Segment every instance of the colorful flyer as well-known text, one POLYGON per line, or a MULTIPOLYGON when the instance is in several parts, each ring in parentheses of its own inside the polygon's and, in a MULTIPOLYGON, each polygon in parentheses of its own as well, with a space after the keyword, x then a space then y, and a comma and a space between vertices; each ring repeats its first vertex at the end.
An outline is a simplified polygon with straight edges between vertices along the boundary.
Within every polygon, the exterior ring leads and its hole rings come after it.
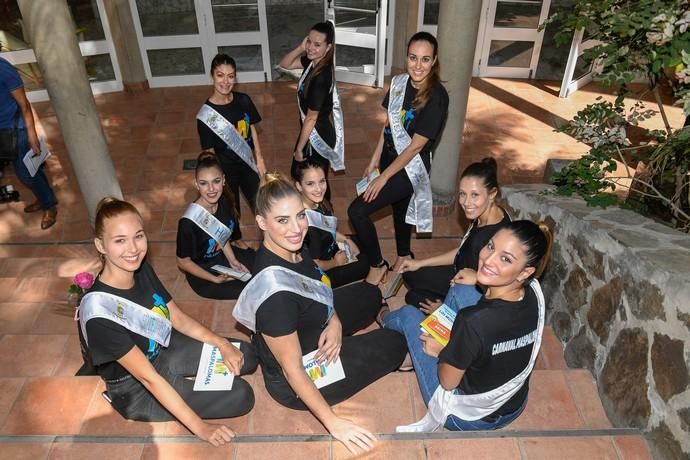
POLYGON ((368 187, 369 183, 379 176, 380 174, 378 167, 366 177, 362 178, 361 180, 356 183, 356 190, 358 196, 364 193, 368 187))
POLYGON ((316 350, 303 356, 303 363, 305 371, 317 388, 321 388, 341 380, 345 378, 344 368, 343 367, 342 362, 339 358, 335 361, 327 365, 325 362, 320 363, 314 358, 318 351, 316 350))
POLYGON ((424 320, 420 324, 422 332, 428 333, 444 346, 446 346, 449 340, 453 324, 457 315, 458 314, 445 304, 443 304, 424 320))
POLYGON ((348 260, 347 261, 348 264, 351 263, 358 261, 357 257, 352 254, 352 250, 347 242, 338 242, 337 244, 340 250, 344 252, 346 255, 348 260))
MULTIPOLYGON (((214 391, 231 390, 234 379, 234 376, 225 364, 218 347, 204 343, 201 353, 199 364, 193 389, 195 391, 214 391)), ((233 346, 239 349, 239 343, 231 342, 233 346)))
POLYGON ((225 274, 230 276, 241 281, 246 282, 252 277, 251 273, 247 272, 241 272, 231 268, 220 265, 215 265, 210 268, 217 272, 225 274))

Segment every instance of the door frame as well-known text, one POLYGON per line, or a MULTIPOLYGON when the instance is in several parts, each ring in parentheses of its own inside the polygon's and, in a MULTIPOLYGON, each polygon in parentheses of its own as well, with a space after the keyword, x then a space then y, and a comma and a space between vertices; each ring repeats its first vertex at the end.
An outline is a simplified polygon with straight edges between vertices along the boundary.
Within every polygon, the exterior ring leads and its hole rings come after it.
POLYGON ((559 98, 566 98, 584 86, 592 81, 594 74, 600 72, 602 68, 601 60, 596 60, 591 64, 589 72, 577 79, 573 79, 576 68, 577 60, 583 55, 586 50, 599 45, 601 41, 590 39, 583 41, 584 33, 584 29, 577 29, 574 33, 566 66, 559 94, 559 98))

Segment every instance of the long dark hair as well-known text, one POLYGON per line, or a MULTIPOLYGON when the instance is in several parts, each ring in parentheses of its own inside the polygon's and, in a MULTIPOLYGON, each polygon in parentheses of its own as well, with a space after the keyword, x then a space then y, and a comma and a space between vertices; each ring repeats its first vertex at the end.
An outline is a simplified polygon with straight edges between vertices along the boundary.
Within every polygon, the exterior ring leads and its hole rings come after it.
MULTIPOLYGON (((304 178, 305 172, 309 169, 317 169, 321 170, 326 177, 326 171, 323 164, 315 160, 313 156, 311 156, 302 161, 298 162, 294 162, 294 166, 291 171, 291 175, 295 182, 301 183, 304 178)), ((331 212, 333 211, 332 205, 329 200, 324 197, 322 204, 321 202, 322 207, 331 212)))
POLYGON ((550 257, 553 241, 553 235, 550 229, 545 223, 541 222, 537 224, 528 220, 517 220, 509 223, 502 227, 501 230, 508 230, 517 238, 526 249, 527 262, 526 267, 535 267, 535 273, 529 278, 539 278, 543 272, 547 264, 550 257))
POLYGON ((438 43, 436 38, 432 34, 422 31, 414 34, 408 42, 407 49, 408 55, 410 46, 416 42, 423 41, 429 43, 433 48, 433 55, 434 61, 429 74, 425 80, 423 87, 419 89, 417 94, 412 103, 415 110, 420 110, 425 106, 429 99, 432 91, 435 86, 440 83, 440 63, 438 57, 438 43))
MULTIPOLYGON (((195 171, 195 180, 200 171, 205 169, 216 168, 223 174, 223 170, 217 157, 213 152, 204 151, 198 156, 195 171)), ((223 195, 229 203, 229 208, 228 210, 232 217, 236 219, 238 218, 235 203, 235 197, 226 180, 223 189, 223 195)))
MULTIPOLYGON (((320 74, 325 69, 329 67, 334 68, 335 36, 335 29, 333 23, 327 21, 314 24, 309 31, 315 31, 324 34, 326 44, 331 46, 324 56, 314 67, 308 76, 304 84, 304 94, 308 93, 309 86, 313 78, 320 74)), ((336 78, 334 74, 332 78, 336 78)))
POLYGON ((230 65, 236 73, 237 67, 234 59, 228 55, 223 53, 220 53, 215 56, 211 62, 211 66, 210 73, 212 75, 216 68, 221 65, 230 65))
POLYGON ((481 179, 486 189, 490 192, 495 188, 497 191, 497 196, 500 196, 500 187, 497 178, 497 163, 495 159, 491 157, 485 157, 481 161, 470 164, 462 173, 460 177, 461 180, 466 177, 475 177, 481 179))

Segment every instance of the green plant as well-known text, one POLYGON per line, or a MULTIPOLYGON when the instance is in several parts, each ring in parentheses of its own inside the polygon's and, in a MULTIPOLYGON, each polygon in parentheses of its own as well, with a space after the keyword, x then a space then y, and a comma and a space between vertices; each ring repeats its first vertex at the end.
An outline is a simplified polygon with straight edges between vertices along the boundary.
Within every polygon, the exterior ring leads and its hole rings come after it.
POLYGON ((572 8, 555 13, 542 25, 555 24, 560 28, 555 38, 558 45, 569 42, 575 29, 585 29, 591 39, 598 40, 601 44, 586 51, 584 57, 590 62, 598 60, 602 69, 597 76, 605 86, 615 87, 618 96, 614 102, 599 100, 579 111, 575 117, 557 130, 570 135, 592 147, 589 152, 563 170, 554 180, 559 194, 579 194, 591 205, 610 205, 618 200, 610 193, 625 179, 643 201, 656 200, 670 212, 674 226, 690 229, 690 211, 688 207, 690 183, 690 128, 674 130, 670 125, 661 100, 659 84, 669 85, 673 90, 674 104, 681 106, 686 116, 690 116, 690 2, 686 0, 575 0, 572 8), (649 90, 637 96, 632 107, 626 109, 625 98, 631 96, 630 83, 642 77, 648 81, 649 90), (623 163, 627 172, 630 160, 641 161, 646 167, 640 175, 628 173, 623 177, 615 177, 616 161, 623 163), (648 130, 640 128, 640 122, 661 115, 666 130, 648 130), (648 109, 641 100, 650 93, 654 95, 658 110, 648 109), (640 133, 641 140, 633 144, 628 136, 632 127, 640 133))

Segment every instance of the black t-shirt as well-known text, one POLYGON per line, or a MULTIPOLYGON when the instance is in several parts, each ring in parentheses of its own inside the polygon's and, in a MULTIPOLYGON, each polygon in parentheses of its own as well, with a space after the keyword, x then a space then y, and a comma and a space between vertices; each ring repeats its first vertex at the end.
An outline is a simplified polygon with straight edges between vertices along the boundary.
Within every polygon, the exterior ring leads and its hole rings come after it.
POLYGON ((455 256, 453 264, 456 272, 464 268, 469 268, 474 270, 478 270, 478 258, 481 250, 501 227, 508 224, 511 220, 507 212, 503 211, 503 217, 501 221, 495 224, 478 227, 476 223, 466 241, 458 251, 455 256))
MULTIPOLYGON (((261 304, 256 313, 256 333, 253 337, 263 364, 263 372, 268 376, 282 377, 282 369, 263 339, 261 333, 275 338, 297 332, 303 356, 317 349, 319 337, 329 318, 329 309, 326 305, 290 292, 283 291, 273 294, 261 304)), ((315 280, 319 280, 330 286, 330 279, 311 258, 306 250, 302 250, 302 261, 298 263, 289 263, 263 246, 257 251, 253 272, 258 273, 265 268, 271 266, 279 266, 284 267, 315 280)))
MULTIPOLYGON (((319 112, 315 127, 320 136, 329 146, 334 147, 336 139, 335 129, 331 121, 331 117, 333 109, 332 91, 334 83, 333 68, 329 66, 321 70, 319 74, 313 77, 309 75, 304 79, 298 90, 298 97, 300 108, 306 116, 308 108, 319 112), (310 80, 306 94, 305 90, 307 80, 310 80)), ((305 71, 311 62, 304 54, 301 58, 301 63, 305 71)), ((312 66, 310 73, 315 70, 312 66)))
MULTIPOLYGON (((412 80, 408 79, 400 118, 406 131, 410 137, 417 133, 429 139, 425 145, 419 153, 428 172, 430 169, 432 152, 437 138, 447 114, 449 102, 447 91, 440 83, 435 85, 425 106, 420 110, 416 110, 412 105, 418 91, 412 85, 412 80)), ((386 153, 396 155, 390 127, 386 126, 384 130, 384 144, 386 153)), ((382 104, 384 108, 388 109, 390 91, 387 92, 382 104)))
MULTIPOLYGON (((82 347, 86 348, 99 375, 106 380, 118 379, 130 374, 117 361, 130 351, 134 346, 138 347, 150 361, 158 355, 161 346, 152 340, 128 330, 123 326, 105 318, 93 318, 86 323, 86 330, 89 341, 88 348, 79 329, 79 333, 82 347)), ((105 284, 98 277, 89 292, 105 292, 125 298, 164 317, 170 319, 170 315, 167 305, 171 300, 171 296, 162 284, 149 264, 145 260, 139 269, 134 274, 134 287, 125 290, 114 288, 105 284)))
MULTIPOLYGON (((453 325, 449 342, 439 355, 439 361, 466 371, 458 387, 465 394, 474 394, 486 392, 505 384, 525 369, 529 363, 537 330, 538 320, 538 302, 534 291, 527 286, 523 300, 515 302, 501 300, 481 298, 476 306, 460 310, 453 325)), ((517 393, 491 415, 507 415, 517 410, 528 395, 528 379, 517 393)))
MULTIPOLYGON (((261 118, 255 106, 250 97, 246 94, 232 91, 233 99, 229 104, 221 105, 214 104, 208 100, 205 103, 214 109, 234 126, 238 133, 242 136, 252 149, 254 149, 252 133, 250 128, 252 124, 260 122, 261 118)), ((216 154, 229 151, 227 144, 206 125, 202 121, 197 119, 197 128, 200 140, 202 150, 213 149, 216 154)))
MULTIPOLYGON (((310 255, 313 259, 324 260, 331 260, 335 255, 339 248, 333 234, 327 231, 315 227, 309 226, 307 234, 304 241, 304 245, 308 250, 310 255)), ((319 206, 313 210, 319 212, 322 214, 328 216, 333 216, 333 213, 320 204, 319 206)))
MULTIPOLYGON (((178 223, 176 256, 180 258, 185 258, 189 257, 192 261, 207 270, 212 266, 216 264, 226 264, 225 260, 223 256, 222 248, 216 240, 212 238, 194 222, 186 218, 181 218, 178 223)), ((233 214, 231 204, 224 194, 219 201, 217 209, 214 215, 218 220, 229 228, 231 232, 231 239, 236 239, 239 224, 233 214)))

